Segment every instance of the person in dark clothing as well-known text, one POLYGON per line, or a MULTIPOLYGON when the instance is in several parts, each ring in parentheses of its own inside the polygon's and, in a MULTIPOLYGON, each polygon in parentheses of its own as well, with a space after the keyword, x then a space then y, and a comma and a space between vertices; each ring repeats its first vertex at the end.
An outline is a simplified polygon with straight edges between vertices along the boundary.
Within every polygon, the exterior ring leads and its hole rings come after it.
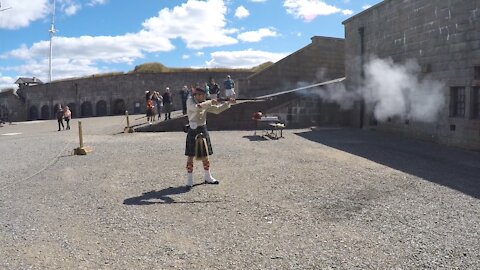
POLYGON ((173 102, 171 93, 169 87, 167 87, 166 90, 166 92, 162 95, 163 99, 163 105, 165 112, 165 120, 170 119, 171 119, 171 112, 173 108, 173 102))
POLYGON ((210 95, 213 95, 212 99, 213 98, 217 97, 216 98, 218 101, 220 98, 220 88, 218 84, 217 84, 213 78, 211 78, 209 85, 210 95))
POLYGON ((187 114, 187 109, 186 105, 189 93, 188 91, 188 87, 185 85, 180 92, 182 105, 182 114, 185 115, 187 114))
POLYGON ((56 115, 58 123, 58 131, 61 131, 61 127, 62 129, 66 128, 64 126, 63 120, 64 116, 64 110, 63 110, 61 105, 59 103, 56 108, 56 115))

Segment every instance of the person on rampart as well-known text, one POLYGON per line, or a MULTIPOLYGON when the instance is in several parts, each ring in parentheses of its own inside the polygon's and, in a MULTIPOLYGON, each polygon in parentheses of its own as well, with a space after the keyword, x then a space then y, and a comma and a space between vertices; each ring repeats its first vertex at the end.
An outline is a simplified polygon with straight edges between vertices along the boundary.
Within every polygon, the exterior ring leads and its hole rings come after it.
POLYGON ((171 93, 169 87, 167 87, 166 90, 166 92, 162 95, 163 99, 163 105, 165 113, 165 120, 171 119, 171 112, 173 108, 173 102, 171 93))
POLYGON ((230 75, 227 75, 227 79, 224 81, 225 95, 227 99, 230 99, 235 100, 236 98, 235 88, 235 84, 234 80, 232 80, 230 75))

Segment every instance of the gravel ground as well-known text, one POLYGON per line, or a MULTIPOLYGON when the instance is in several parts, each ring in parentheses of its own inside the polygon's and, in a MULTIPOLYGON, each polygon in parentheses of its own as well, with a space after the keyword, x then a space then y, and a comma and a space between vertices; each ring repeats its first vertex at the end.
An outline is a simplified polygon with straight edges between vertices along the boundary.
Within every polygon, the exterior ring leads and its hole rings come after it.
MULTIPOLYGON (((21 123, 0 127, 0 260, 0 269, 478 269, 480 265, 480 154, 407 139, 377 132, 348 129, 287 130, 281 140, 262 140, 250 131, 211 131, 214 151, 211 161, 213 175, 221 181, 220 185, 203 185, 200 180, 203 175, 200 161, 195 163, 194 175, 196 184, 188 193, 184 188, 185 178, 184 133, 149 133, 117 134, 123 130, 124 121, 122 117, 82 119, 85 129, 84 143, 95 150, 86 156, 72 156, 72 150, 79 145, 76 120, 71 131, 56 132, 56 121, 21 123)), ((134 124, 145 120, 132 118, 134 124)))

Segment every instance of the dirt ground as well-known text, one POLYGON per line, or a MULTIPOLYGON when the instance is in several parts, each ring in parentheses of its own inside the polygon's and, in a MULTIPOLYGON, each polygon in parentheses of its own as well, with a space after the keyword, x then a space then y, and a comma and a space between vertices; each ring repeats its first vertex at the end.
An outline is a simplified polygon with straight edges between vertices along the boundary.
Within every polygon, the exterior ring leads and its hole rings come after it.
MULTIPOLYGON (((0 128, 0 269, 478 269, 480 265, 480 154, 376 132, 352 129, 286 130, 282 139, 272 140, 253 135, 253 131, 211 131, 214 153, 211 158, 212 174, 220 181, 219 185, 202 185, 203 170, 200 162, 195 162, 194 177, 196 185, 190 192, 184 188, 186 177, 185 134, 180 132, 120 134, 125 124, 123 117, 82 118, 85 145, 95 150, 84 157, 72 155, 72 150, 78 146, 78 119, 73 119, 72 130, 57 132, 56 121, 42 121, 7 124, 0 128)), ((132 123, 145 122, 132 116, 132 123)))

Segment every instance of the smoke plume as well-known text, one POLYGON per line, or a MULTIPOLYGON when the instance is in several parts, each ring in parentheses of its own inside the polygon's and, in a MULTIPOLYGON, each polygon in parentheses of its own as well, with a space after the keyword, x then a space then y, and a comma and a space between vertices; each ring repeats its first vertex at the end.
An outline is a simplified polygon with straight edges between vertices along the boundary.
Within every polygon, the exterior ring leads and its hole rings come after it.
POLYGON ((443 94, 445 86, 444 84, 429 77, 420 78, 421 68, 415 60, 410 60, 402 65, 396 64, 390 59, 374 59, 365 65, 365 80, 364 85, 360 92, 365 101, 373 111, 375 118, 380 121, 384 121, 390 117, 398 117, 402 119, 410 119, 415 121, 432 123, 436 120, 445 103, 445 98, 443 94))
POLYGON ((427 76, 421 76, 421 68, 415 60, 409 60, 403 64, 395 64, 392 59, 383 59, 373 58, 364 66, 365 74, 365 78, 361 84, 355 89, 346 89, 344 83, 336 83, 320 87, 316 87, 313 91, 302 91, 302 95, 309 95, 312 93, 321 97, 324 101, 336 103, 343 109, 351 109, 355 102, 363 100, 367 104, 367 108, 372 112, 378 121, 385 121, 389 118, 397 118, 429 123, 435 122, 445 105, 444 88, 444 84, 427 76))

